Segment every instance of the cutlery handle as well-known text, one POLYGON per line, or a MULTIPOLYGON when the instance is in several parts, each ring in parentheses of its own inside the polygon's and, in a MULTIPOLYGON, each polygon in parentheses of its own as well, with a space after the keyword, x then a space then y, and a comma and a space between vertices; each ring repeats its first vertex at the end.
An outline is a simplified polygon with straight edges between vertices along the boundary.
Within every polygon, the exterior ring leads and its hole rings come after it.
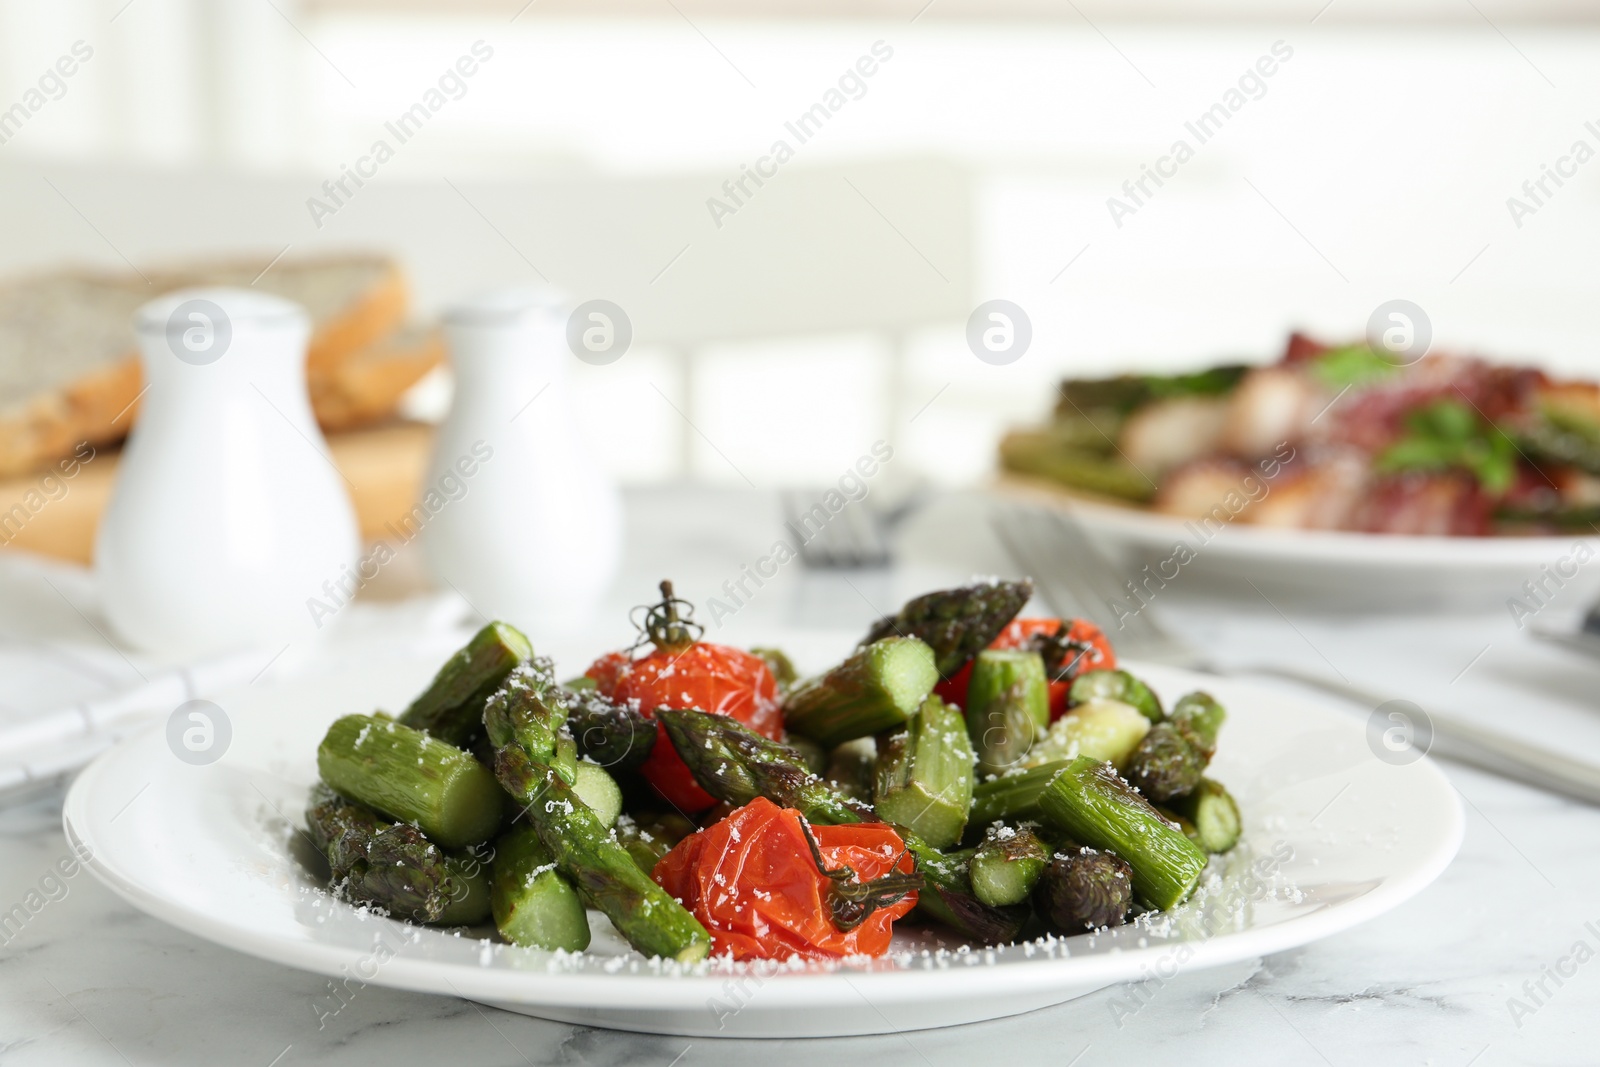
MULTIPOLYGON (((1502 731, 1486 729, 1456 718, 1429 714, 1433 734, 1428 754, 1473 766, 1506 777, 1594 804, 1600 804, 1600 766, 1541 746, 1528 744, 1502 731)), ((1240 673, 1280 677, 1337 695, 1351 702, 1375 709, 1390 699, 1366 689, 1296 669, 1271 666, 1252 666, 1240 669, 1240 673)))

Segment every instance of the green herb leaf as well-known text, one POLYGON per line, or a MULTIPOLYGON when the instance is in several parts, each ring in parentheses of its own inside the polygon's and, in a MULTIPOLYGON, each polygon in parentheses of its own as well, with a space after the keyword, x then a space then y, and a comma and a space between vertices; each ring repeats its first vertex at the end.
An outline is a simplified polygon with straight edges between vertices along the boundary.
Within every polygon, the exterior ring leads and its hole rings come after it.
POLYGON ((1401 369, 1365 344, 1333 349, 1315 358, 1311 365, 1312 373, 1328 388, 1338 389, 1366 384, 1394 376, 1401 369))
POLYGON ((1406 433, 1379 456, 1374 466, 1381 472, 1464 470, 1472 474, 1486 492, 1496 496, 1505 493, 1515 481, 1517 450, 1511 439, 1467 405, 1452 399, 1441 399, 1410 413, 1406 419, 1406 433))
POLYGON ((1167 376, 1145 376, 1144 384, 1151 398, 1160 399, 1194 396, 1217 396, 1232 392, 1249 368, 1244 365, 1225 365, 1201 371, 1167 376))

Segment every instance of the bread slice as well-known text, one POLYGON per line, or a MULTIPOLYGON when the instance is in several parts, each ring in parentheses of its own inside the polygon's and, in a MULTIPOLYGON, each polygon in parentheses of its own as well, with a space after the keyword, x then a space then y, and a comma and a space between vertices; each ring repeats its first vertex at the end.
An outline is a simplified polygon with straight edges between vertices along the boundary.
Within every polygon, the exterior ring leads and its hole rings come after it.
POLYGON ((311 400, 317 418, 324 431, 335 432, 360 427, 388 418, 398 409, 402 396, 426 374, 443 363, 445 352, 443 337, 438 330, 410 326, 308 378, 311 400))
POLYGON ((70 454, 82 441, 98 446, 121 440, 133 423, 143 385, 132 328, 134 310, 154 296, 179 288, 204 285, 251 286, 296 301, 308 309, 314 326, 306 363, 310 379, 333 372, 344 360, 367 349, 392 332, 405 317, 408 291, 397 263, 378 255, 357 254, 278 262, 263 272, 267 260, 196 263, 136 274, 72 269, 0 283, 0 478, 32 471, 70 454))
MULTIPOLYGON (((121 457, 115 450, 83 451, 66 470, 0 480, 0 555, 10 548, 83 564, 91 562, 97 528, 114 486, 121 457)), ((343 472, 364 540, 394 539, 389 527, 402 523, 420 496, 434 436, 433 427, 417 423, 392 421, 348 432, 329 434, 328 443, 333 462, 343 472)))

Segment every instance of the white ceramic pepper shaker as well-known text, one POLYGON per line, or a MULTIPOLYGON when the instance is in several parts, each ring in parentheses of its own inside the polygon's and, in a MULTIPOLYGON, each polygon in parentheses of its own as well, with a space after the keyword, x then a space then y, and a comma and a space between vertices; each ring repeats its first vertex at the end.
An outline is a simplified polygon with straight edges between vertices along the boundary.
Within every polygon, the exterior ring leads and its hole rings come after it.
POLYGON ((495 291, 449 309, 443 321, 456 382, 451 411, 439 431, 425 489, 439 504, 420 535, 425 558, 434 577, 463 596, 475 611, 541 635, 587 618, 610 584, 619 565, 622 537, 622 510, 619 492, 589 455, 572 423, 565 375, 572 356, 565 343, 567 304, 561 293, 544 287, 495 291))
POLYGON ((134 319, 147 389, 121 460, 115 486, 97 535, 95 565, 106 616, 120 638, 136 648, 179 655, 258 645, 267 647, 314 636, 327 620, 310 609, 312 599, 326 601, 326 584, 340 584, 356 564, 360 546, 354 510, 309 407, 304 364, 311 326, 304 310, 292 302, 251 290, 218 288, 176 291, 141 307, 134 319))

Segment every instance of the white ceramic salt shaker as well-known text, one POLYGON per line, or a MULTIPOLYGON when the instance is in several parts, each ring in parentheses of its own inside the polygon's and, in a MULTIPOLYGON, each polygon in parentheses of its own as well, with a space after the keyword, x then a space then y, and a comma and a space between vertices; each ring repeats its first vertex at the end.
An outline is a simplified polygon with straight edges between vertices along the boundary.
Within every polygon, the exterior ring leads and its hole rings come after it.
POLYGON ((316 635, 329 619, 311 603, 329 604, 329 589, 347 585, 361 549, 354 510, 311 411, 304 372, 310 320, 297 304, 249 289, 180 290, 146 304, 134 316, 147 390, 120 463, 112 497, 99 527, 94 560, 105 612, 117 635, 134 648, 179 655, 250 646, 273 646, 316 635))
POLYGON ((561 293, 544 287, 495 291, 449 309, 443 324, 456 383, 451 411, 439 430, 423 496, 436 504, 420 536, 425 557, 434 578, 461 594, 475 611, 546 636, 587 618, 614 578, 620 560, 623 513, 619 492, 590 456, 571 420, 565 372, 573 357, 564 340, 568 307, 561 293))

